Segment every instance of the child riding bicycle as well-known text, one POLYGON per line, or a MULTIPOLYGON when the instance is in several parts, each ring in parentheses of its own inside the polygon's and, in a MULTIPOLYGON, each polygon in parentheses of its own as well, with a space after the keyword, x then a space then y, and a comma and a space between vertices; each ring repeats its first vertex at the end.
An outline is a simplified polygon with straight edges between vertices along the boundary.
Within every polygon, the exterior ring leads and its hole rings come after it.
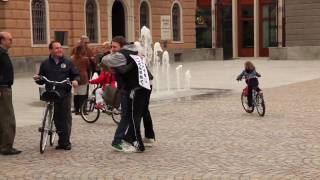
POLYGON ((240 75, 238 75, 236 80, 241 81, 243 77, 244 79, 245 77, 246 83, 248 86, 248 96, 247 94, 248 101, 248 105, 251 109, 253 107, 252 102, 252 90, 255 89, 258 93, 262 93, 262 91, 259 87, 259 82, 257 77, 261 77, 261 75, 257 72, 256 71, 254 64, 250 61, 246 61, 244 65, 244 69, 245 68, 240 75))
POLYGON ((114 88, 118 87, 117 86, 115 75, 112 71, 111 69, 107 69, 102 65, 100 65, 101 71, 100 76, 97 78, 89 81, 90 84, 100 84, 102 88, 98 88, 96 91, 96 104, 95 108, 100 109, 104 107, 105 105, 104 106, 103 92, 105 91, 106 87, 110 85, 111 86, 114 88))

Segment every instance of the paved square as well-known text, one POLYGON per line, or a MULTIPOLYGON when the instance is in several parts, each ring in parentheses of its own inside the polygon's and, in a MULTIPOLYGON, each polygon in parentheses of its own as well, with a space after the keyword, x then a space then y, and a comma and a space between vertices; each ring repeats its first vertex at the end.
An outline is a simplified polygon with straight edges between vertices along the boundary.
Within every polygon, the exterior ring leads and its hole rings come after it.
POLYGON ((229 89, 226 93, 217 92, 210 95, 186 98, 187 99, 152 103, 151 107, 157 139, 155 146, 147 149, 145 153, 125 154, 112 151, 110 145, 116 126, 109 117, 103 117, 93 124, 87 124, 79 117, 74 117, 72 137, 73 149, 67 152, 55 150, 50 146, 44 154, 39 154, 39 139, 40 135, 37 131, 42 113, 42 108, 37 100, 37 87, 33 85, 31 80, 21 77, 17 79, 15 87, 15 107, 18 124, 17 134, 15 146, 24 151, 21 155, 10 157, 0 156, 0 180, 5 179, 209 179, 320 179, 320 126, 319 89, 320 85, 319 72, 319 62, 311 61, 295 62, 287 61, 256 61, 257 66, 263 76, 261 82, 266 101, 266 116, 261 119, 255 111, 252 115, 245 113, 241 107, 239 91, 244 87, 244 83, 238 84, 235 80, 235 75, 241 72, 243 61, 232 61, 228 62, 207 62, 186 64, 185 68, 189 66, 193 73, 193 81, 198 78, 197 82, 192 82, 192 88, 206 88, 229 89), (207 72, 207 76, 202 75, 207 72))

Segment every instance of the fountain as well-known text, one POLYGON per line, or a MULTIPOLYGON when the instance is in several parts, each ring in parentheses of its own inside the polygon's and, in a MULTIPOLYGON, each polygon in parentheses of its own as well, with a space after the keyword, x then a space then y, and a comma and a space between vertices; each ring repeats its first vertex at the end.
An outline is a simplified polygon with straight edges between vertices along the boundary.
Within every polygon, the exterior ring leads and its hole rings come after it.
POLYGON ((152 59, 153 54, 152 47, 152 38, 150 30, 145 26, 144 25, 141 29, 141 36, 140 40, 141 44, 140 44, 142 49, 141 54, 143 54, 146 58, 147 62, 146 62, 148 67, 149 67, 152 59))
POLYGON ((170 68, 169 55, 168 51, 164 51, 163 53, 162 60, 162 73, 165 73, 166 77, 166 81, 167 91, 170 91, 170 68))
POLYGON ((159 73, 160 65, 160 59, 159 52, 163 52, 163 51, 159 42, 157 42, 154 44, 153 55, 153 67, 152 69, 154 70, 155 80, 155 91, 161 90, 160 89, 160 71, 159 73))
POLYGON ((191 87, 191 75, 190 70, 184 72, 182 63, 176 67, 176 68, 171 67, 169 54, 168 51, 163 51, 163 50, 159 42, 155 42, 152 49, 152 39, 150 31, 147 27, 143 26, 141 30, 141 36, 138 42, 134 42, 138 49, 139 54, 145 57, 147 66, 154 76, 154 80, 153 87, 154 93, 152 93, 152 98, 163 99, 167 99, 180 97, 190 93, 191 87), (174 68, 175 69, 176 77, 171 77, 172 71, 174 72, 174 68))
POLYGON ((180 65, 176 68, 176 76, 177 80, 176 78, 177 82, 177 90, 180 91, 181 89, 181 81, 182 67, 184 66, 180 65))
POLYGON ((190 90, 190 85, 191 87, 190 83, 191 79, 191 75, 190 70, 187 70, 185 74, 185 90, 190 90))

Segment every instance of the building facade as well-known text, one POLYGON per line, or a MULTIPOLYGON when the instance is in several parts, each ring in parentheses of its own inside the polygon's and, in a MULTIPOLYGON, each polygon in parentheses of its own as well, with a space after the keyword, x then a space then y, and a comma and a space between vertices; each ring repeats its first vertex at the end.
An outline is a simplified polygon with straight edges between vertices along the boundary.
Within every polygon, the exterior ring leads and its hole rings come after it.
MULTIPOLYGON (((201 33, 203 24, 202 19, 211 19, 212 29, 211 47, 223 49, 224 58, 253 57, 265 57, 269 56, 269 47, 283 47, 283 14, 284 0, 198 0, 197 18, 197 33, 201 33)), ((210 44, 210 42, 205 44, 210 44)))
POLYGON ((270 59, 281 59, 304 60, 319 60, 320 58, 320 1, 316 0, 286 0, 285 3, 285 45, 282 47, 274 48, 270 48, 270 59))
POLYGON ((28 69, 32 64, 31 62, 36 61, 48 55, 48 43, 54 39, 60 41, 65 49, 65 52, 70 53, 72 47, 76 45, 81 35, 87 35, 90 39, 92 46, 99 45, 105 41, 111 41, 112 37, 118 35, 122 35, 126 37, 128 41, 134 41, 139 39, 140 33, 140 28, 144 25, 150 28, 154 42, 158 41, 167 49, 173 52, 174 57, 179 60, 184 52, 195 48, 195 18, 196 0, 91 0, 13 0, 3 1, 0 1, 0 30, 11 32, 14 38, 14 47, 9 51, 15 60, 14 63, 20 67, 25 65, 24 69, 28 69))
POLYGON ((273 59, 302 59, 307 53, 307 59, 317 58, 320 45, 320 38, 318 16, 320 12, 320 2, 312 0, 0 0, 0 30, 12 32, 14 39, 14 46, 11 51, 17 65, 26 69, 32 66, 32 62, 42 58, 48 54, 47 44, 54 39, 61 42, 66 52, 70 53, 72 47, 75 46, 81 35, 87 35, 90 39, 92 46, 99 45, 105 41, 111 41, 112 37, 119 35, 125 36, 129 42, 139 40, 141 26, 146 26, 150 28, 152 34, 153 42, 160 42, 162 46, 170 52, 172 60, 179 61, 218 59, 231 59, 241 57, 269 57, 273 59))

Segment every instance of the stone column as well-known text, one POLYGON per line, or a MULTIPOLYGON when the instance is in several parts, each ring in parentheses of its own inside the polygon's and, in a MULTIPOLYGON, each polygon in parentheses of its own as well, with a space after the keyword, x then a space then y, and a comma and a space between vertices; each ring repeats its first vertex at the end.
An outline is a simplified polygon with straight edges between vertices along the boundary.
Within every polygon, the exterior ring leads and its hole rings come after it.
POLYGON ((125 1, 127 6, 128 7, 124 7, 127 8, 127 12, 126 16, 127 14, 126 20, 127 22, 126 23, 127 39, 130 41, 134 41, 135 39, 135 33, 134 28, 135 30, 134 23, 135 23, 134 20, 134 0, 127 0, 125 1))
POLYGON ((107 3, 107 10, 108 8, 107 13, 108 29, 108 41, 111 42, 112 40, 112 8, 114 1, 115 0, 108 0, 107 3))
POLYGON ((260 24, 259 19, 260 21, 259 16, 259 0, 254 0, 254 57, 259 57, 259 52, 260 46, 259 41, 260 43, 259 34, 259 22, 260 24))
POLYGON ((233 58, 237 58, 238 56, 238 9, 237 11, 238 5, 237 0, 232 0, 232 21, 233 27, 232 25, 233 42, 233 58))
POLYGON ((216 0, 211 0, 211 8, 212 12, 211 10, 212 24, 212 48, 216 48, 216 32, 217 34, 216 27, 216 10, 215 8, 216 0))
POLYGON ((278 0, 278 47, 282 47, 283 41, 283 24, 284 8, 284 0, 278 0))

